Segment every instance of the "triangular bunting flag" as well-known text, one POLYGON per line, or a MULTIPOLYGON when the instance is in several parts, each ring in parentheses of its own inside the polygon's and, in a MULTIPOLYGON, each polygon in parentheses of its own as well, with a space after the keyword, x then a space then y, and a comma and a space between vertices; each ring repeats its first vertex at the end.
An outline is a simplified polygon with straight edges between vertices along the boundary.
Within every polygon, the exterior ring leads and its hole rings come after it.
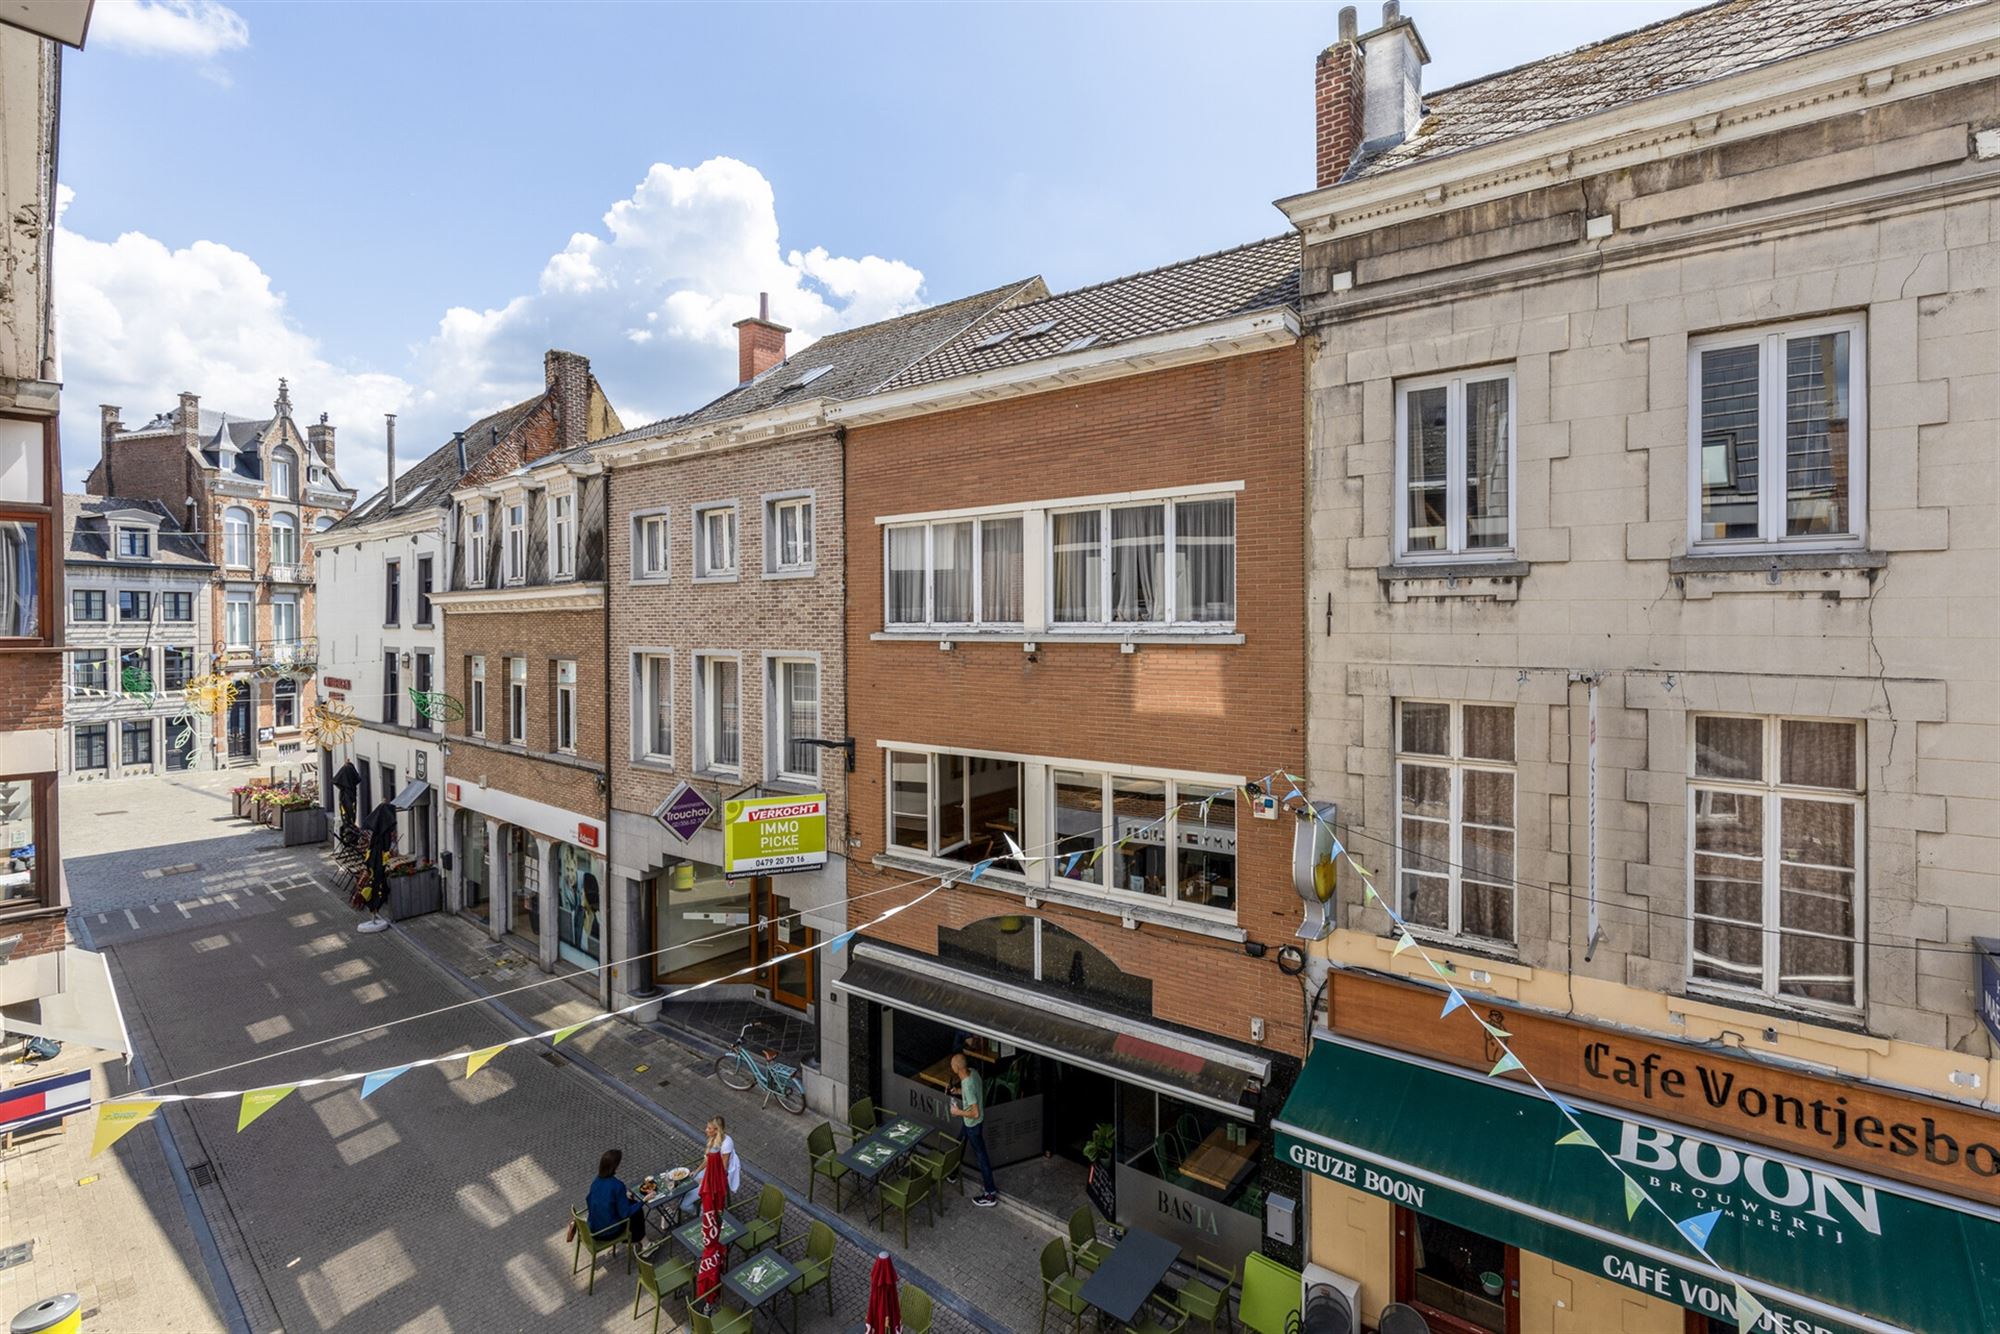
POLYGON ((1628 1221, 1632 1219, 1640 1205, 1646 1198, 1643 1189, 1628 1175, 1623 1178, 1624 1184, 1625 1204, 1628 1221))
POLYGON ((1482 1026, 1490 1036, 1497 1039, 1504 1040, 1511 1037, 1510 1033, 1482 1019, 1481 1022, 1482 1026))
POLYGON ((975 883, 993 866, 995 860, 990 858, 982 860, 975 864, 968 878, 970 882, 975 883))
POLYGON ((502 1043, 468 1054, 465 1075, 468 1079, 496 1057, 508 1044, 502 1043))
POLYGON ((1576 1129, 1563 1136, 1556 1141, 1557 1146, 1568 1146, 1579 1145, 1595 1147, 1595 1142, 1584 1130, 1576 1129))
POLYGON ((1705 1249, 1709 1238, 1715 1225, 1721 1216, 1721 1210, 1714 1210, 1682 1220, 1676 1225, 1680 1232, 1698 1249, 1705 1249))
POLYGON ((1453 987, 1448 990, 1448 996, 1439 1018, 1447 1017, 1457 1009, 1465 1006, 1465 1000, 1457 988, 1453 987))
POLYGON ((1366 902, 1378 902, 1380 897, 1372 882, 1364 879, 1364 897, 1366 902))
POLYGON ((849 931, 833 938, 828 944, 828 954, 836 954, 843 950, 853 939, 855 932, 849 931))
POLYGON ((1497 1076, 1511 1071, 1523 1069, 1522 1064, 1511 1051, 1506 1051, 1490 1072, 1490 1076, 1497 1076))
POLYGON ((1349 862, 1356 872, 1364 877, 1372 880, 1372 872, 1353 859, 1350 852, 1348 856, 1349 862))
POLYGON ((1070 876, 1083 855, 1080 851, 1071 853, 1064 862, 1061 874, 1066 877, 1070 876))
POLYGON ((559 1045, 587 1025, 588 1021, 561 1028, 551 1035, 551 1046, 559 1045))
POLYGON ((1088 860, 1087 865, 1094 867, 1107 849, 1105 845, 1100 845, 1091 851, 1088 860))
POLYGON ((1304 780, 1298 776, 1287 771, 1281 771, 1283 777, 1295 785, 1302 785, 1304 780))
POLYGON ((295 1086, 288 1085, 247 1091, 242 1095, 237 1130, 241 1131, 294 1091, 295 1086))
POLYGON ((1012 835, 1003 833, 1009 852, 1009 856, 1019 864, 1024 870, 1039 859, 1027 856, 1012 835))
POLYGON ((1285 800, 1303 799, 1303 794, 1299 788, 1295 784, 1288 792, 1285 800))
POLYGON ((382 1087, 410 1069, 408 1065, 372 1072, 364 1076, 359 1097, 366 1099, 382 1087))
POLYGON ((1332 840, 1331 847, 1329 854, 1329 860, 1336 859, 1345 854, 1346 850, 1340 840, 1337 837, 1332 840))
POLYGON ((99 1106, 96 1126, 90 1156, 95 1156, 110 1147, 130 1131, 151 1118, 161 1104, 158 1100, 134 1100, 121 1102, 108 1102, 99 1106))
POLYGON ((1414 946, 1416 942, 1409 932, 1405 931, 1400 933, 1398 941, 1392 952, 1392 957, 1397 956, 1414 946))
POLYGON ((1443 961, 1431 960, 1431 965, 1440 978, 1448 980, 1456 971, 1455 964, 1448 960, 1443 961))
POLYGON ((1571 1120, 1575 1122, 1578 1118, 1575 1109, 1562 1100, 1550 1095, 1549 1100, 1571 1120))
POLYGON ((1740 1283, 1735 1285, 1734 1291, 1739 1331, 1745 1334, 1759 1326, 1767 1312, 1763 1304, 1740 1283))

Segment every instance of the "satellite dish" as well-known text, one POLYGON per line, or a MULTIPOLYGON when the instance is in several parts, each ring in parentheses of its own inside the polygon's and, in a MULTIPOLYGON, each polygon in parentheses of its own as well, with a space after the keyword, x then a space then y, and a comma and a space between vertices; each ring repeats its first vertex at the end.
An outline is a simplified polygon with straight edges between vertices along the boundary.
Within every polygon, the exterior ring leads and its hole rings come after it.
POLYGON ((1301 1334, 1356 1334, 1359 1328, 1352 1305, 1346 1295, 1333 1285, 1321 1283, 1308 1286, 1302 1306, 1300 1328, 1301 1334))

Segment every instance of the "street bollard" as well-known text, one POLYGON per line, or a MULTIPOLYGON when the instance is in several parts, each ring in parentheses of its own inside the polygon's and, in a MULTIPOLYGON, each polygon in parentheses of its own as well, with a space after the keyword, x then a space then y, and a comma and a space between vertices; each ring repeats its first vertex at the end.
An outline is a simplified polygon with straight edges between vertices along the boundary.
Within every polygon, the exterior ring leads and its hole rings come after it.
POLYGON ((82 1313, 80 1297, 73 1293, 64 1293, 37 1303, 18 1313, 10 1324, 10 1334, 74 1334, 79 1329, 82 1313))

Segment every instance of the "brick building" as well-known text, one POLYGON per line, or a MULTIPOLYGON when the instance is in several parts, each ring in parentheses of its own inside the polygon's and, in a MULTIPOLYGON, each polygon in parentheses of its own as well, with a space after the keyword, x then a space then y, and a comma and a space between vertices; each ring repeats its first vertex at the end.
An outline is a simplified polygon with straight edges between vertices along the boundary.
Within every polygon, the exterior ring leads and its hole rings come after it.
POLYGON ((497 940, 509 935, 546 971, 573 970, 595 996, 609 1000, 611 980, 604 962, 607 825, 605 642, 606 505, 604 473, 583 448, 592 439, 618 433, 622 426, 583 356, 552 350, 545 360, 546 392, 505 423, 493 423, 485 453, 453 479, 449 587, 431 595, 443 621, 443 688, 464 705, 465 717, 448 725, 443 768, 445 833, 453 858, 447 903, 482 919, 497 940))
MULTIPOLYGON (((747 970, 843 929, 845 919, 847 796, 845 628, 848 561, 841 432, 827 418, 832 405, 871 391, 996 307, 1042 292, 1038 283, 1015 285, 823 338, 787 359, 785 328, 761 313, 738 324, 741 384, 698 411, 636 430, 590 450, 610 472, 611 748, 614 940, 619 958, 658 954, 619 979, 621 993, 730 977, 701 995, 755 996, 813 1019, 824 1017, 823 955, 747 970), (686 782, 720 813, 730 799, 825 794, 829 851, 824 868, 728 880, 718 819, 678 835, 653 815, 686 782), (718 920, 756 924, 717 940, 718 920)), ((824 1109, 846 1110, 826 1074, 808 1065, 809 1096, 824 1109)))
POLYGON ((187 714, 183 691, 188 682, 207 669, 214 646, 209 593, 213 569, 199 541, 186 533, 156 501, 72 495, 63 496, 67 682, 65 687, 63 768, 66 778, 83 782, 213 767, 209 717, 187 714))
POLYGON ((851 1092, 945 1127, 946 1058, 964 1041, 987 1075, 987 1135, 1005 1192, 1059 1203, 1082 1188, 1085 1144, 1108 1132, 1101 1185, 1115 1184, 1116 1215, 1226 1266, 1261 1248, 1266 1195, 1296 1193, 1296 1173, 1268 1163, 1269 1121, 1306 1051, 1300 987, 1282 953, 1299 921, 1290 874, 1294 819, 1256 819, 1244 787, 1303 762, 1303 356, 1296 315, 1298 241, 1290 235, 993 312, 867 396, 832 409, 847 435, 848 720, 858 751, 850 792, 850 926, 953 877, 952 884, 852 944, 831 1011, 851 1092))
POLYGON ((95 496, 122 496, 156 502, 198 539, 214 569, 207 594, 215 648, 203 669, 233 680, 236 689, 212 737, 212 763, 222 767, 305 761, 302 727, 317 668, 315 578, 310 539, 346 514, 354 499, 336 471, 335 428, 324 417, 302 430, 294 420, 287 382, 281 379, 270 417, 252 421, 202 409, 195 393, 182 392, 178 406, 134 427, 125 426, 117 406, 101 407, 101 456, 86 478, 86 491, 95 496))
POLYGON ((1613 40, 1434 93, 1421 89, 1425 45, 1394 7, 1364 36, 1349 10, 1319 68, 1319 188, 1281 203, 1304 235, 1304 309, 1310 334, 1310 611, 1328 608, 1328 633, 1310 636, 1310 792, 1338 804, 1346 842, 1465 996, 1614 1159, 1552 1146, 1571 1124, 1518 1075, 1489 1077, 1499 1055, 1469 1013, 1445 1014, 1439 979, 1349 875, 1339 882, 1340 929, 1316 949, 1328 973, 1326 1025, 1286 1116, 1287 1155, 1316 1169, 1306 1201, 1312 1260, 1353 1282, 1362 1319, 1400 1300, 1444 1328, 1663 1331, 1735 1328, 1741 1281, 1777 1314, 1760 1328, 1977 1328, 2000 1318, 1994 1285, 1918 1237, 1992 1227, 1997 1138, 1993 1018, 1981 1019, 1981 938, 2000 934, 1994 505, 1996 265, 2000 265, 2000 25, 1991 6, 1803 0, 1713 5, 1613 40), (1698 1222, 1691 1230, 1625 1206, 1619 1170, 1698 1222))

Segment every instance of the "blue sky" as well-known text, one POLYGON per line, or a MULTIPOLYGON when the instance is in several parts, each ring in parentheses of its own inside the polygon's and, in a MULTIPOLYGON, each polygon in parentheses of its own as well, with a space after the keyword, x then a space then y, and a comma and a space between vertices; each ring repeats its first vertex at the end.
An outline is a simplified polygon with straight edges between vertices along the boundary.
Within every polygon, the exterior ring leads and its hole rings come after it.
MULTIPOLYGON (((541 350, 555 344, 589 354, 628 425, 699 404, 734 379, 732 322, 771 289, 775 315, 807 336, 1038 273, 1059 290, 1281 231, 1272 200, 1312 184, 1311 66, 1336 27, 1336 5, 818 5, 137 3, 100 0, 86 51, 66 53, 61 178, 68 191, 56 276, 64 351, 66 456, 74 478, 95 458, 98 401, 142 420, 188 387, 227 411, 263 416, 283 373, 301 413, 331 412, 349 484, 380 483, 381 412, 396 409, 405 464, 473 416, 539 388, 541 350)), ((1440 87, 1653 21, 1685 5, 1408 2, 1432 55, 1425 86, 1440 87)))

